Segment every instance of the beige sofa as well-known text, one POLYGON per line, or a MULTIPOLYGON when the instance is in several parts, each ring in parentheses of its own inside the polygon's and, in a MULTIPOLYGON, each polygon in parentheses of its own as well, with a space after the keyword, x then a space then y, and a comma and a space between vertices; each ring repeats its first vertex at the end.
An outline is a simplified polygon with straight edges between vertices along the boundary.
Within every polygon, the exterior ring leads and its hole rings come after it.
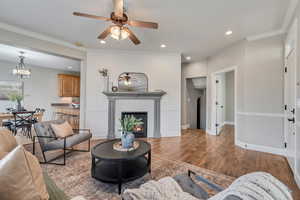
MULTIPOLYGON (((37 199, 41 200, 71 200, 51 179, 46 173, 43 173, 40 165, 37 159, 30 152, 26 151, 23 147, 18 145, 14 137, 10 131, 6 129, 0 128, 0 200, 23 200, 28 198, 33 200, 37 199), (28 183, 32 180, 32 184, 28 183), (29 198, 31 194, 32 198, 29 198)), ((72 198, 72 200, 86 200, 81 196, 77 196, 79 197, 72 198)))

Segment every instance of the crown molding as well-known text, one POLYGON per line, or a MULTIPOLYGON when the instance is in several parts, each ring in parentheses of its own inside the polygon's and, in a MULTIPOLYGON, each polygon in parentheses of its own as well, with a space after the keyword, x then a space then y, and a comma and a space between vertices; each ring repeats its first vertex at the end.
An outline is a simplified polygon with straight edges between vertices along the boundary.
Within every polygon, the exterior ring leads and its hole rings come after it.
POLYGON ((299 0, 291 0, 284 19, 281 29, 282 30, 286 32, 288 28, 292 21, 296 11, 298 3, 299 3, 299 0))
POLYGON ((262 39, 271 37, 284 34, 286 32, 284 31, 280 29, 281 30, 279 30, 268 32, 261 34, 250 36, 246 38, 248 42, 249 41, 254 41, 262 39))
POLYGON ((41 40, 56 44, 64 46, 70 48, 82 51, 86 51, 86 48, 82 47, 78 47, 72 43, 61 40, 48 36, 38 33, 31 31, 25 30, 25 29, 14 26, 4 23, 0 22, 0 29, 1 29, 12 32, 30 37, 41 40))
POLYGON ((287 12, 284 18, 283 23, 280 29, 278 30, 268 32, 256 35, 246 37, 247 40, 249 41, 253 41, 262 39, 279 35, 285 34, 287 32, 289 25, 290 27, 291 21, 292 21, 298 5, 299 1, 300 0, 291 0, 287 10, 287 12))

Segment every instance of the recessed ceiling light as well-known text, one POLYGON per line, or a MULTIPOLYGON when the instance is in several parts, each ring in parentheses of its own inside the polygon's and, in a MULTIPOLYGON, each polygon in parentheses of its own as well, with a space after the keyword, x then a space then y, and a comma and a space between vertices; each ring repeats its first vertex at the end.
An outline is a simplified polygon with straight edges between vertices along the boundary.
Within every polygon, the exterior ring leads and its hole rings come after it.
POLYGON ((71 66, 66 67, 69 69, 70 69, 74 68, 71 66))
POLYGON ((166 45, 165 44, 161 44, 160 48, 161 47, 162 48, 166 48, 166 45))
POLYGON ((106 41, 104 40, 100 40, 101 45, 102 44, 106 44, 106 41))
POLYGON ((186 59, 187 60, 191 60, 191 56, 187 56, 186 59))
POLYGON ((226 33, 224 34, 228 36, 233 34, 233 31, 231 30, 229 30, 225 32, 226 33))

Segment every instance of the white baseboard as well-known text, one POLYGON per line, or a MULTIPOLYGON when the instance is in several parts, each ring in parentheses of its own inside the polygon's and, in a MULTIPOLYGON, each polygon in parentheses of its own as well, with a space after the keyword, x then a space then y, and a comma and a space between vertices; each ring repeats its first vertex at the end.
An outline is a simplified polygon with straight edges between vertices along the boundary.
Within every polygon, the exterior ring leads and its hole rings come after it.
POLYGON ((181 129, 184 130, 190 128, 190 124, 183 124, 185 125, 181 125, 181 129))
POLYGON ((216 133, 210 129, 206 129, 206 133, 210 134, 208 135, 212 135, 216 136, 216 133))
POLYGON ((234 144, 240 147, 245 149, 257 151, 262 152, 274 154, 284 156, 286 155, 286 151, 285 149, 270 147, 258 145, 245 143, 237 140, 234 144))
POLYGON ((235 125, 235 123, 230 121, 225 121, 224 124, 229 125, 235 125))

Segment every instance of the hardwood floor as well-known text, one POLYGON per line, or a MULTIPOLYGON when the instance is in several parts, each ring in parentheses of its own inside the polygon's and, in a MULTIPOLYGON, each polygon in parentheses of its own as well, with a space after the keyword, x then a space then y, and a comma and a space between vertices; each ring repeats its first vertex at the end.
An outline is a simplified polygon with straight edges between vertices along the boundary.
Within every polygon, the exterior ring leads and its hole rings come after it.
MULTIPOLYGON (((238 177, 251 172, 259 171, 268 172, 286 184, 293 192, 294 200, 300 200, 300 192, 293 178, 292 172, 285 158, 281 156, 242 149, 234 145, 234 130, 233 126, 226 126, 223 130, 221 136, 212 136, 207 134, 201 130, 184 130, 181 137, 175 137, 155 139, 146 139, 152 144, 152 155, 154 155, 168 159, 181 161, 234 177, 238 177)), ((92 145, 98 144, 100 140, 92 141, 92 145)))
POLYGON ((220 136, 211 136, 204 133, 206 132, 199 130, 189 130, 183 131, 182 137, 178 137, 155 139, 147 139, 152 145, 152 154, 167 158, 169 159, 182 161, 204 168, 219 172, 220 173, 235 177, 238 177, 251 172, 260 171, 268 172, 288 185, 293 192, 294 199, 300 199, 300 190, 298 189, 294 180, 292 172, 288 165, 287 161, 284 157, 275 155, 242 149, 234 145, 234 128, 231 126, 226 126, 220 136))

